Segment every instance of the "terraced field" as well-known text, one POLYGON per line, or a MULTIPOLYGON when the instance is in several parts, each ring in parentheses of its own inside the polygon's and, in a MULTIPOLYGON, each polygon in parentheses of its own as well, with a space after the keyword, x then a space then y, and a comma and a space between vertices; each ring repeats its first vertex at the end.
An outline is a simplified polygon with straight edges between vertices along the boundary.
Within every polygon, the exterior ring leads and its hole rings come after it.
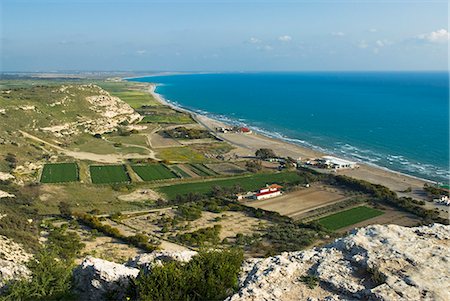
POLYGON ((319 223, 328 229, 333 230, 337 230, 360 222, 380 215, 384 214, 384 212, 376 209, 365 206, 361 206, 353 208, 343 211, 324 217, 318 220, 319 223))
POLYGON ((171 169, 175 172, 179 174, 182 178, 191 178, 191 175, 190 175, 178 166, 177 165, 174 165, 170 166, 170 168, 171 169))
POLYGON ((150 181, 161 180, 166 179, 177 178, 177 175, 165 166, 166 165, 160 164, 147 164, 145 165, 132 165, 131 167, 136 174, 144 181, 150 181))
POLYGON ((202 164, 190 164, 190 169, 194 172, 200 176, 204 177, 209 176, 214 176, 219 174, 202 164))
POLYGON ((42 174, 40 181, 42 183, 54 183, 73 182, 78 181, 79 177, 78 168, 76 163, 56 163, 52 164, 45 164, 43 169, 42 174))
POLYGON ((90 165, 90 172, 92 183, 97 184, 108 184, 121 183, 130 182, 130 178, 128 174, 124 165, 90 165))

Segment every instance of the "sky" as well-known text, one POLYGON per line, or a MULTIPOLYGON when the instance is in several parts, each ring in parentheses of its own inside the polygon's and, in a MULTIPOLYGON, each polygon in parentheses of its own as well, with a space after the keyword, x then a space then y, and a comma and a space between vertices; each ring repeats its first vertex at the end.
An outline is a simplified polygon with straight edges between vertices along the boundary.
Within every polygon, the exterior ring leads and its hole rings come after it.
POLYGON ((308 1, 234 0, 161 1, 71 0, 48 1, 38 0, 0 0, 0 34, 1 71, 62 71, 66 70, 127 71, 302 71, 331 70, 335 71, 398 70, 448 70, 449 14, 448 2, 444 0, 355 0, 351 1, 329 0, 308 1))

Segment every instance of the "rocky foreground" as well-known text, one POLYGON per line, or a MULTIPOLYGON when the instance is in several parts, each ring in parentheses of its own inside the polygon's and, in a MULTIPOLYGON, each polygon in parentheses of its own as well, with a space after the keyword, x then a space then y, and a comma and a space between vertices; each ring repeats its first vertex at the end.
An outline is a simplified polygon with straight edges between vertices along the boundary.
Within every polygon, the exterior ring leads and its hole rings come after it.
POLYGON ((376 225, 358 229, 348 236, 337 240, 328 246, 318 249, 287 253, 264 259, 252 259, 244 264, 238 293, 227 299, 228 301, 245 300, 386 300, 450 300, 450 227, 438 224, 431 226, 409 228, 392 225, 384 226, 376 225), (308 287, 307 282, 317 280, 318 284, 308 287))
MULTIPOLYGON (((226 301, 251 300, 383 300, 450 300, 450 226, 436 225, 409 228, 392 225, 383 226, 376 225, 354 230, 351 234, 324 247, 304 251, 284 253, 274 257, 259 259, 249 259, 243 264, 238 291, 226 301)), ((74 271, 75 288, 82 300, 104 300, 113 294, 118 301, 123 296, 130 280, 138 275, 140 268, 151 273, 152 267, 173 260, 188 262, 197 253, 190 251, 177 253, 161 251, 142 255, 124 264, 118 264, 91 257, 86 258, 74 271)), ((5 265, 0 276, 12 277, 5 265)))

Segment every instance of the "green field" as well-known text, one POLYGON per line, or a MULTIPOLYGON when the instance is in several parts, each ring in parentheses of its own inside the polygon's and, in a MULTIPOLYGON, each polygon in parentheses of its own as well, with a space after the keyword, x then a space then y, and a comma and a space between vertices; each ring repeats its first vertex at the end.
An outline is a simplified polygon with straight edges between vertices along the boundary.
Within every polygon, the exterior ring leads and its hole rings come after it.
POLYGON ((191 178, 191 176, 179 167, 176 165, 171 165, 170 168, 171 169, 177 173, 183 177, 181 178, 191 178))
POLYGON ((207 161, 206 157, 200 153, 194 150, 189 147, 170 147, 168 148, 161 148, 157 150, 157 155, 160 159, 172 162, 184 162, 199 163, 207 161))
POLYGON ((190 164, 190 169, 198 175, 201 176, 213 176, 217 175, 217 173, 202 164, 190 164))
POLYGON ((117 183, 130 182, 129 176, 124 165, 90 165, 90 172, 92 183, 97 184, 108 184, 117 183))
POLYGON ((165 166, 161 164, 148 164, 144 165, 133 165, 131 166, 134 172, 144 181, 150 181, 161 180, 166 179, 177 178, 176 174, 174 173, 169 169, 165 166))
POLYGON ((336 213, 322 218, 317 221, 325 227, 330 230, 337 230, 357 223, 380 215, 384 214, 384 212, 376 209, 364 206, 360 206, 354 208, 336 213))
POLYGON ((188 124, 193 123, 192 119, 189 115, 181 113, 173 113, 175 114, 164 115, 166 114, 156 115, 149 115, 144 117, 140 122, 141 123, 153 123, 174 124, 188 124))
POLYGON ((56 163, 54 164, 45 164, 43 169, 42 174, 40 181, 43 183, 54 183, 71 182, 78 181, 79 177, 78 172, 78 168, 76 163, 56 163))
POLYGON ((239 185, 245 190, 251 191, 262 187, 267 184, 277 183, 282 184, 285 182, 291 182, 298 181, 302 179, 296 172, 284 172, 282 173, 258 174, 242 177, 235 177, 226 179, 188 183, 179 184, 157 188, 158 190, 166 195, 169 199, 173 199, 178 195, 184 195, 192 192, 193 193, 205 194, 210 192, 214 186, 230 187, 235 185, 239 185))

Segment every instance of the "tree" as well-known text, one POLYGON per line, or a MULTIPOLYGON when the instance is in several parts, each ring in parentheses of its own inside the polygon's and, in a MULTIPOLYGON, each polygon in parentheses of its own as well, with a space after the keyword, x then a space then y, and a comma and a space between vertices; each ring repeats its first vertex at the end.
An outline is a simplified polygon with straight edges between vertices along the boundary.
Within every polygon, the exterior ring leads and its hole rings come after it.
POLYGON ((258 149, 255 153, 255 156, 261 159, 265 159, 272 158, 276 157, 276 155, 272 149, 264 148, 260 148, 262 149, 258 149))
POLYGON ((246 169, 251 172, 255 173, 261 170, 262 169, 262 165, 260 161, 256 160, 246 161, 246 169))
POLYGON ((58 208, 60 212, 61 216, 65 217, 66 218, 70 218, 72 216, 72 212, 70 204, 66 202, 63 201, 59 203, 58 208))

